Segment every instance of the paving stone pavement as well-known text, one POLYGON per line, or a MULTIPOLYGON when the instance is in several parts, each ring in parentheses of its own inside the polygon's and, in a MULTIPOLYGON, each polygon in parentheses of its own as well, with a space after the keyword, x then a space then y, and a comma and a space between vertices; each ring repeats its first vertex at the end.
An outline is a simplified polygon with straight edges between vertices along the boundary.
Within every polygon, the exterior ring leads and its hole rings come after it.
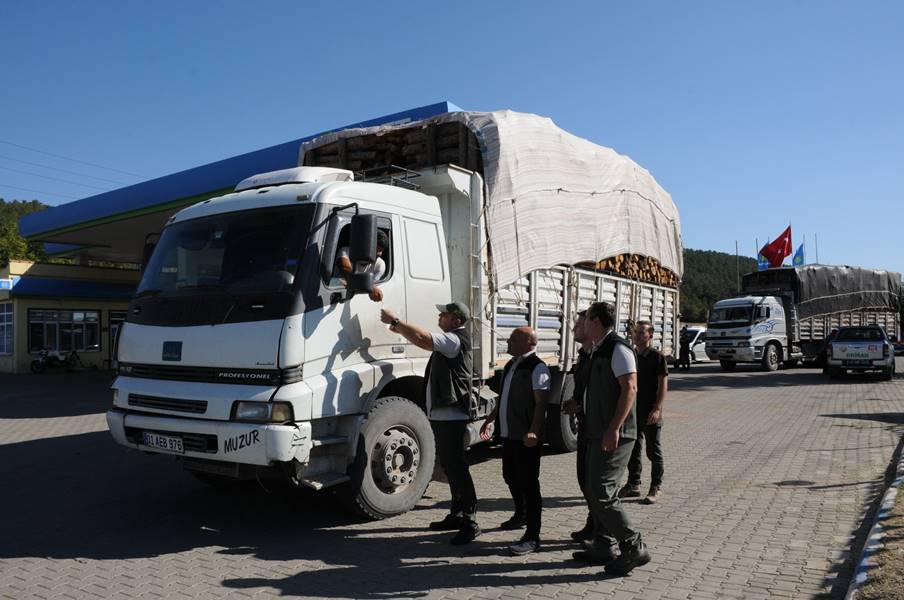
POLYGON ((904 379, 887 382, 858 379, 831 383, 816 370, 798 369, 769 374, 747 369, 725 374, 712 364, 672 375, 664 433, 666 476, 664 500, 651 507, 634 502, 627 507, 649 546, 655 560, 624 578, 605 578, 599 568, 585 568, 568 560, 575 547, 567 534, 581 525, 586 511, 574 477, 574 454, 547 454, 541 463, 544 501, 543 552, 515 559, 504 552, 518 534, 493 530, 510 515, 511 503, 501 478, 498 448, 471 449, 485 535, 466 548, 449 546, 448 534, 426 531, 426 522, 441 517, 448 505, 448 487, 434 482, 415 511, 382 522, 360 522, 339 509, 333 495, 262 489, 256 485, 225 489, 208 488, 193 479, 171 458, 150 456, 116 446, 106 431, 103 414, 108 403, 110 378, 99 374, 0 377, 0 470, 3 490, 0 513, 0 598, 261 598, 298 596, 330 598, 570 599, 741 598, 843 598, 857 553, 870 522, 863 521, 884 486, 884 476, 904 429, 904 379))

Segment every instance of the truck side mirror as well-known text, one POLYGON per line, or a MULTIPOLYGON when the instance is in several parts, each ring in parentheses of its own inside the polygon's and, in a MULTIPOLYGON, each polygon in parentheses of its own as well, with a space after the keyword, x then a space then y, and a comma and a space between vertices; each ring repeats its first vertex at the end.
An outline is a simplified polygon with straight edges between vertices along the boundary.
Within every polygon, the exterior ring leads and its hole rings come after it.
POLYGON ((373 265, 377 258, 377 221, 374 215, 359 215, 352 216, 351 223, 349 245, 349 258, 352 264, 352 273, 348 276, 347 288, 351 295, 362 292, 369 293, 373 290, 373 271, 369 267, 373 265))

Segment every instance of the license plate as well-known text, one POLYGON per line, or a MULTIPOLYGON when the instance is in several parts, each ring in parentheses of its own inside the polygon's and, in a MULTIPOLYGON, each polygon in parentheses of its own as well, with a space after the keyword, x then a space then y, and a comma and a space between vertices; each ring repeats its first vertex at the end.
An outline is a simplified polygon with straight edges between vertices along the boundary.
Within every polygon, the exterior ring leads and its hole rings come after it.
POLYGON ((147 432, 143 432, 143 445, 148 447, 175 453, 184 453, 183 441, 180 437, 169 436, 147 432))

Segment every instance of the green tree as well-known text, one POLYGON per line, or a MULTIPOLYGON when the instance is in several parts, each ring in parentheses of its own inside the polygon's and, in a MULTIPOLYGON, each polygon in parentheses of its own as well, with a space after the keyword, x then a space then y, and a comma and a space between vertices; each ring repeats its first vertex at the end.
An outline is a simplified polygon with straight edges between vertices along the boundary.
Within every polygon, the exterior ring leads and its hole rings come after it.
POLYGON ((24 201, 13 200, 9 201, 0 198, 0 262, 7 262, 12 259, 20 259, 37 261, 46 260, 46 255, 43 248, 43 243, 26 241, 19 233, 18 226, 18 219, 23 215, 46 209, 46 205, 36 200, 24 201))
MULTIPOLYGON (((734 255, 720 252, 704 250, 684 249, 684 274, 680 291, 680 310, 683 321, 702 322, 706 320, 709 309, 717 300, 737 295, 738 291, 737 285, 738 261, 734 255)), ((741 276, 757 269, 755 258, 741 256, 740 261, 740 272, 741 276)))

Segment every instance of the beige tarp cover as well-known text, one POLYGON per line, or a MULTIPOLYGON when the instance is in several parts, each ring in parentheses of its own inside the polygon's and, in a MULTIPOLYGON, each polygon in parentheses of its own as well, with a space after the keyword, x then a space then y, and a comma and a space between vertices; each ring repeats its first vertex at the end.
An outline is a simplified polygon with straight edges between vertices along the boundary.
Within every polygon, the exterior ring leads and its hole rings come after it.
POLYGON ((548 118, 505 110, 492 112, 461 112, 449 113, 420 122, 340 131, 323 135, 302 145, 298 164, 303 164, 303 153, 339 139, 452 121, 464 123, 474 132, 481 146, 487 195, 485 211, 493 264, 491 268, 495 289, 512 283, 531 270, 586 261, 596 261, 626 252, 653 257, 680 277, 683 272, 682 245, 678 211, 670 196, 647 171, 627 157, 562 130, 548 118))

